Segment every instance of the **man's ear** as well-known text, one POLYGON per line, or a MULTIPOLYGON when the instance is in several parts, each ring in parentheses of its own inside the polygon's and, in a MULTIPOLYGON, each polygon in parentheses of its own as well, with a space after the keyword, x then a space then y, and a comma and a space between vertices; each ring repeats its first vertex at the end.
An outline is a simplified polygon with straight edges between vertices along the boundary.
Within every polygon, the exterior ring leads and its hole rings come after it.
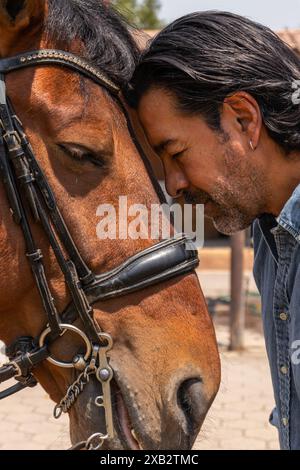
POLYGON ((42 23, 47 2, 42 0, 0 0, 0 29, 1 33, 0 38, 0 56, 4 57, 9 55, 13 51, 15 54, 18 49, 22 50, 22 41, 26 44, 26 34, 30 35, 35 28, 42 23))
POLYGON ((251 142, 253 147, 256 148, 258 144, 260 134, 262 126, 262 117, 260 108, 258 103, 253 96, 246 92, 241 91, 225 98, 224 103, 224 110, 226 107, 226 112, 229 113, 236 123, 236 126, 240 128, 240 131, 244 133, 251 142))

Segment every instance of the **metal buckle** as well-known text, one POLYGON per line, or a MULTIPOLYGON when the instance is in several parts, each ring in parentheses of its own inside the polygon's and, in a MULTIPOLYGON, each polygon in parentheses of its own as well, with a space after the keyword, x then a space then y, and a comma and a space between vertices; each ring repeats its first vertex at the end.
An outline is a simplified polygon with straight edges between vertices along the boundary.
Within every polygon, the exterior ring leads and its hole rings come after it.
POLYGON ((21 146, 22 142, 20 137, 17 131, 13 130, 15 131, 6 131, 3 135, 3 139, 6 143, 8 147, 9 152, 12 152, 18 150, 21 146), (10 137, 16 139, 14 140, 18 143, 13 147, 10 147, 8 141, 8 140, 10 137))
MULTIPOLYGON (((21 143, 21 139, 17 131, 13 130, 14 131, 6 131, 3 135, 3 139, 5 140, 10 137, 14 137, 20 145, 21 143)), ((3 128, 3 124, 1 120, 1 122, 3 128)))
POLYGON ((20 377, 22 376, 22 372, 20 366, 15 362, 17 361, 11 361, 6 365, 12 365, 16 370, 16 376, 15 374, 14 378, 20 377))

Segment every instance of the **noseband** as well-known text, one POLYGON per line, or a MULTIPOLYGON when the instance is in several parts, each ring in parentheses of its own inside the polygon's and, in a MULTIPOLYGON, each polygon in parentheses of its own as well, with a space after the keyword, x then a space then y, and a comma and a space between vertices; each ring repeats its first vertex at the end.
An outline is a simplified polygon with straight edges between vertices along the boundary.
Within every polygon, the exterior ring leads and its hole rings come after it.
POLYGON ((54 411, 55 417, 59 417, 63 411, 67 413, 93 374, 102 385, 102 395, 96 398, 95 405, 104 408, 106 432, 93 435, 85 442, 79 444, 75 448, 99 449, 106 439, 113 437, 114 431, 110 384, 114 372, 109 364, 109 352, 113 345, 112 339, 109 334, 103 332, 93 318, 93 304, 102 300, 120 297, 192 271, 198 264, 198 253, 191 241, 184 235, 163 241, 135 255, 116 268, 100 275, 94 274, 84 262, 69 231, 46 178, 37 161, 20 121, 14 112, 10 101, 6 94, 5 75, 12 71, 34 66, 63 66, 81 74, 106 89, 119 103, 124 113, 119 88, 105 74, 84 60, 70 53, 54 50, 40 50, 0 60, 0 173, 14 222, 21 227, 26 247, 26 253, 41 300, 47 323, 45 329, 37 338, 21 337, 6 349, 10 361, 0 368, 0 383, 15 377, 18 383, 0 393, 0 400, 26 387, 31 387, 37 384, 33 374, 33 369, 45 359, 60 367, 77 368, 78 376, 54 411), (71 301, 62 313, 58 312, 45 272, 42 252, 33 236, 29 221, 29 210, 35 221, 40 223, 48 239, 64 277, 70 295, 71 301), (51 356, 48 346, 69 330, 79 335, 85 345, 85 353, 76 355, 71 362, 63 362, 51 356), (73 324, 76 319, 80 319, 83 331, 73 324))

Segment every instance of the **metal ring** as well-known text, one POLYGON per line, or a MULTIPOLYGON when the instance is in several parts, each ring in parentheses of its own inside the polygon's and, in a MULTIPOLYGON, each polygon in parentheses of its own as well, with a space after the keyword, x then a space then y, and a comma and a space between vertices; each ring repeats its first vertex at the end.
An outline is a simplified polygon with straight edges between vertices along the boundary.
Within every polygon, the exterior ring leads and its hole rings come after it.
POLYGON ((105 435, 101 433, 96 433, 92 435, 91 435, 86 442, 85 446, 86 450, 99 450, 102 446, 104 442, 108 437, 108 434, 105 435), (96 446, 93 446, 93 444, 96 444, 96 446), (97 442, 96 442, 98 439, 98 445, 97 442))
MULTIPOLYGON (((91 344, 88 338, 85 333, 75 326, 70 324, 59 324, 64 330, 62 334, 64 334, 67 329, 73 332, 78 334, 84 341, 86 346, 86 352, 84 356, 85 361, 87 361, 91 354, 92 348, 91 344)), ((47 361, 59 367, 66 368, 73 368, 74 366, 73 362, 69 362, 59 361, 51 357, 47 357, 47 361)), ((51 327, 47 327, 41 334, 39 340, 39 346, 42 347, 44 346, 45 339, 51 331, 51 327)))
POLYGON ((53 411, 53 415, 55 419, 57 419, 61 416, 63 412, 63 408, 60 404, 56 405, 53 411))
POLYGON ((104 398, 103 396, 100 396, 96 397, 95 401, 95 405, 98 407, 102 407, 106 406, 104 404, 104 398))
POLYGON ((104 347, 107 351, 111 350, 113 346, 113 342, 112 338, 109 334, 100 332, 98 335, 100 339, 105 339, 107 341, 107 345, 101 346, 102 348, 104 347))

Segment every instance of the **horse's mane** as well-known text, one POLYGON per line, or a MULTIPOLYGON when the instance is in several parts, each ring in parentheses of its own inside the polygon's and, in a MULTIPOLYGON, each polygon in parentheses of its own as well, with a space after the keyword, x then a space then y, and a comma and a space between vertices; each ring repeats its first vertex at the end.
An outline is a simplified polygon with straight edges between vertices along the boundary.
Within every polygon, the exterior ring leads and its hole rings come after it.
POLYGON ((103 70, 112 79, 120 86, 123 87, 131 77, 137 61, 139 52, 128 25, 122 17, 111 7, 100 0, 48 0, 48 6, 49 10, 45 27, 47 35, 52 44, 64 44, 64 50, 69 49, 74 41, 79 40, 84 46, 83 56, 103 70))

